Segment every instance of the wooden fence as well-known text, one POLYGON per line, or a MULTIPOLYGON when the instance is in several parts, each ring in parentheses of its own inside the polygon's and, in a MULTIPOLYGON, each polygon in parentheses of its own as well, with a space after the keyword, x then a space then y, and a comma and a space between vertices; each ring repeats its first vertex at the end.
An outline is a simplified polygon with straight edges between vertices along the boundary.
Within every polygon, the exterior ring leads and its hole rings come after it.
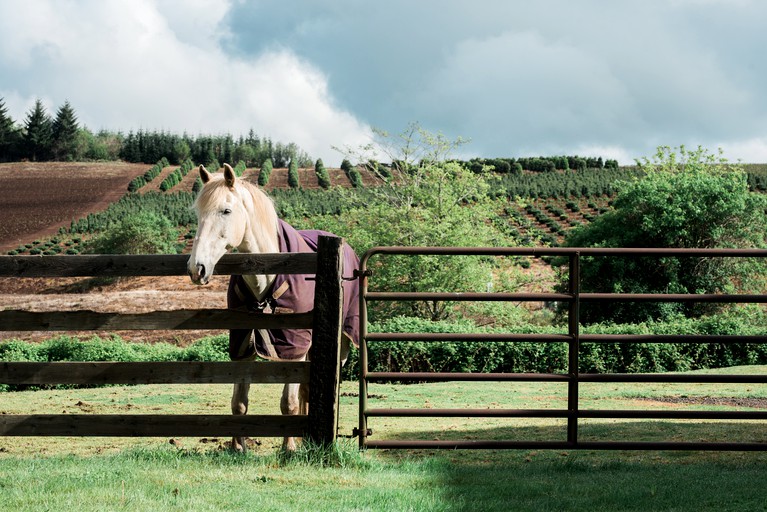
MULTIPOLYGON (((259 436, 264 437, 303 436, 322 443, 332 442, 336 435, 339 380, 342 290, 341 238, 321 236, 317 254, 227 254, 216 264, 216 274, 299 274, 316 275, 315 309, 308 313, 269 315, 221 309, 162 311, 138 314, 101 313, 90 311, 33 312, 14 310, 0 310, 0 331, 163 330, 258 328, 256 329, 313 328, 310 362, 147 362, 131 363, 109 362, 0 362, 0 383, 23 385, 72 384, 83 385, 109 384, 204 383, 309 383, 309 414, 292 416, 272 415, 130 415, 60 414, 0 415, 0 436, 259 436)), ((0 277, 159 276, 185 275, 188 255, 126 256, 0 256, 0 277)))

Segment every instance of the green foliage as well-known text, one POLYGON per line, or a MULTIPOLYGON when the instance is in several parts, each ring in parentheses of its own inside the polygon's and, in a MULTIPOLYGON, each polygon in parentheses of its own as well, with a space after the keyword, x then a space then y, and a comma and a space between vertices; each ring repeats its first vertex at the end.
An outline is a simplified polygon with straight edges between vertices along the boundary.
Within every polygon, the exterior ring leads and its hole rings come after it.
POLYGON ((323 161, 320 159, 318 159, 315 164, 315 172, 318 179, 318 183, 321 188, 325 189, 329 188, 331 184, 328 172, 324 165, 323 161))
POLYGON ((355 165, 354 167, 348 159, 344 159, 341 164, 341 168, 348 178, 355 189, 363 186, 362 179, 360 172, 355 165))
MULTIPOLYGON (((507 342, 431 342, 407 341, 403 342, 371 342, 368 346, 369 371, 394 372, 549 372, 566 373, 568 363, 567 343, 507 342)), ((767 348, 764 344, 698 343, 588 343, 582 342, 580 358, 580 372, 621 373, 670 372, 767 363, 767 348)), ((732 314, 721 314, 699 319, 678 317, 668 322, 646 322, 635 324, 593 324, 582 329, 582 334, 669 335, 761 335, 764 331, 765 319, 763 314, 757 313, 748 318, 732 314)), ((497 333, 510 331, 477 326, 469 320, 450 322, 435 322, 413 317, 395 317, 370 324, 369 332, 406 333, 497 333)), ((559 334, 561 330, 554 327, 517 324, 512 331, 521 334, 559 334)), ((358 374, 358 354, 354 350, 342 373, 345 379, 353 380, 358 374)))
MULTIPOLYGON (((514 243, 497 226, 484 220, 496 217, 495 207, 487 197, 488 186, 483 175, 475 174, 456 162, 446 160, 449 151, 463 141, 449 141, 439 134, 432 134, 412 124, 393 142, 386 137, 378 145, 384 147, 401 152, 388 156, 402 171, 392 178, 392 184, 372 188, 357 201, 350 195, 350 203, 342 218, 313 219, 315 224, 345 237, 356 250, 362 252, 373 246, 496 246, 514 243)), ((493 280, 492 263, 477 257, 396 256, 386 258, 386 264, 376 271, 371 279, 371 286, 382 291, 484 291, 493 280)), ((377 314, 397 314, 420 315, 434 320, 445 319, 453 313, 452 304, 440 300, 407 304, 377 304, 377 314)), ((359 160, 366 162, 373 160, 364 154, 359 160)))
POLYGON ((78 142, 78 125, 76 116, 74 110, 68 101, 59 109, 52 124, 52 147, 55 160, 74 161, 76 158, 78 150, 77 146, 78 142))
POLYGON ((140 212, 126 216, 113 225, 109 226, 97 236, 90 241, 87 247, 88 252, 99 254, 177 254, 180 248, 178 242, 179 234, 174 224, 166 218, 154 212, 140 212))
MULTIPOLYGON (((182 163, 180 167, 172 172, 164 178, 159 187, 161 191, 165 192, 178 185, 194 166, 193 162, 189 158, 182 163)), ((167 159, 163 159, 155 168, 167 163, 167 159)), ((240 167, 240 175, 244 167, 240 167)), ((129 192, 131 190, 129 185, 129 192)))
POLYGON ((296 161, 292 160, 290 163, 288 170, 288 185, 292 188, 299 188, 298 165, 296 161))
POLYGON ((196 222, 196 217, 191 208, 194 198, 194 194, 185 192, 161 193, 153 191, 143 194, 126 194, 117 202, 112 204, 103 212, 88 215, 71 223, 68 232, 72 234, 79 233, 83 234, 88 233, 93 234, 102 232, 119 223, 125 218, 136 214, 153 212, 157 215, 168 219, 173 226, 193 226, 196 222))
POLYGON ((246 165, 244 161, 240 160, 233 168, 234 173, 237 177, 241 177, 243 173, 246 169, 246 165))
POLYGON ((31 343, 18 340, 13 340, 0 342, 0 361, 37 361, 41 362, 74 361, 158 362, 167 361, 228 361, 227 349, 228 337, 223 335, 202 338, 184 348, 166 343, 157 343, 151 344, 126 341, 117 336, 106 339, 95 336, 85 340, 67 335, 63 335, 38 343, 31 343))
MULTIPOLYGON (((599 217, 589 225, 575 230, 568 237, 565 244, 571 247, 644 247, 725 248, 765 247, 766 196, 749 192, 745 174, 735 166, 726 166, 724 160, 700 148, 691 152, 680 146, 679 154, 664 146, 652 160, 647 159, 640 165, 646 177, 625 184, 613 203, 614 210, 599 217)), ((621 258, 590 257, 584 259, 581 271, 583 292, 662 293, 713 293, 759 289, 764 264, 730 258, 621 258)), ((629 304, 616 302, 593 307, 586 304, 581 308, 585 322, 630 322, 669 318, 677 313, 696 315, 711 312, 711 306, 658 303, 629 304)))
POLYGON ((273 168, 272 164, 272 160, 267 158, 262 165, 258 178, 258 185, 262 187, 267 186, 273 168))
POLYGON ((49 159, 52 153, 52 142, 53 138, 52 127, 52 121, 41 100, 37 99, 34 106, 28 113, 25 121, 24 130, 24 153, 25 157, 33 161, 40 161, 49 159))
POLYGON ((605 169, 588 169, 584 168, 570 171, 514 175, 492 176, 488 179, 492 197, 505 197, 511 200, 522 198, 592 197, 605 195, 610 196, 616 193, 617 189, 616 184, 625 181, 629 181, 642 174, 641 169, 635 168, 605 169))
POLYGON ((16 128, 15 124, 12 118, 8 115, 8 111, 3 98, 0 97, 0 162, 12 161, 18 157, 21 150, 21 146, 22 136, 20 130, 16 128))

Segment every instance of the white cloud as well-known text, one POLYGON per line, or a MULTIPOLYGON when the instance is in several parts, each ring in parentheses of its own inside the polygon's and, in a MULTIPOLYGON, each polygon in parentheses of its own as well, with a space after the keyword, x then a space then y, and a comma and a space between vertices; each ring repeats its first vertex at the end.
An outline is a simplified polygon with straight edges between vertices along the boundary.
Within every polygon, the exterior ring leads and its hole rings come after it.
POLYGON ((218 23, 226 13, 227 3, 202 0, 190 3, 137 1, 60 3, 51 1, 30 3, 26 9, 0 5, 0 66, 0 73, 15 73, 15 81, 0 79, 0 93, 15 120, 21 123, 34 99, 41 96, 50 110, 69 100, 83 123, 92 129, 153 130, 210 134, 246 134, 249 129, 276 141, 294 142, 314 157, 321 157, 330 165, 338 165, 342 156, 331 149, 331 145, 358 145, 367 139, 368 129, 352 115, 336 106, 327 86, 326 76, 287 49, 266 51, 252 58, 232 57, 221 49, 220 40, 226 37, 218 23))
MULTIPOLYGON (((763 136, 739 141, 732 141, 719 144, 714 147, 722 149, 726 158, 731 162, 756 163, 767 162, 767 136, 763 136)), ((713 151, 714 148, 709 148, 713 151)))

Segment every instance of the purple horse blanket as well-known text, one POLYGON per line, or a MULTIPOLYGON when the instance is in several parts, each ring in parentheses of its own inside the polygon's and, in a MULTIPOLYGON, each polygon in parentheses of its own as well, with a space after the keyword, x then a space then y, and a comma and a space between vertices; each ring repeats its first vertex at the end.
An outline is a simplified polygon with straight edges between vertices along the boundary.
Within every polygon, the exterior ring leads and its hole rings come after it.
MULTIPOLYGON (((227 304, 230 309, 244 309, 254 312, 278 314, 283 313, 298 313, 312 311, 314 304, 315 281, 312 276, 292 274, 288 275, 277 275, 271 289, 264 300, 259 303, 241 276, 233 275, 230 279, 227 296, 227 304)), ((230 329, 229 344, 229 355, 232 360, 239 360, 251 358, 256 354, 266 359, 281 360, 292 360, 301 359, 309 350, 312 339, 312 329, 290 329, 265 331, 269 335, 263 335, 252 329, 230 329)), ((319 236, 334 236, 330 233, 317 230, 297 230, 284 221, 279 220, 279 233, 280 252, 285 253, 316 252, 319 236)), ((357 280, 343 280, 343 333, 355 346, 359 347, 359 285, 357 280)), ((349 274, 355 269, 359 268, 359 260, 351 247, 344 242, 343 247, 343 266, 345 274, 349 274)))

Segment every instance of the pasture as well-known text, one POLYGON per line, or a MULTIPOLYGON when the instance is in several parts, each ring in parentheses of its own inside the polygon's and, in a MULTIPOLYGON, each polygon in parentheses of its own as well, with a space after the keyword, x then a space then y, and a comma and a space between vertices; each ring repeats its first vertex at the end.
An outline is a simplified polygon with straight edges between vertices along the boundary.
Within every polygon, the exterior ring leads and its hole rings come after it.
MULTIPOLYGON (((767 476, 766 452, 705 452, 617 451, 613 452, 516 450, 508 451, 369 451, 358 454, 355 441, 342 441, 340 455, 328 464, 318 464, 307 451, 288 459, 279 453, 280 439, 261 439, 245 454, 232 454, 220 439, 28 438, 0 438, 0 510, 55 510, 75 506, 81 510, 382 510, 762 510, 767 504, 767 490, 760 484, 767 476)), ((229 385, 165 385, 14 392, 3 395, 2 412, 37 411, 111 413, 155 413, 160 410, 175 414, 228 412, 229 385)), ((614 408, 662 407, 703 409, 727 405, 691 401, 695 397, 715 397, 730 400, 767 396, 765 385, 740 388, 664 384, 660 385, 592 386, 584 390, 585 405, 614 408)), ((460 418, 421 419, 387 418, 384 423, 371 425, 377 438, 420 436, 557 436, 557 426, 522 419, 476 423, 460 418)), ((685 438, 713 440, 749 437, 765 441, 763 428, 749 424, 642 421, 590 424, 594 434, 644 439, 685 438)), ((445 384, 371 385, 371 398, 384 406, 422 407, 425 403, 482 406, 496 400, 495 385, 476 383, 445 384)), ((547 406, 562 400, 563 392, 549 385, 514 382, 503 396, 511 407, 547 406)), ((357 384, 345 381, 342 385, 340 432, 347 435, 356 424, 357 384)), ((252 396, 253 410, 276 413, 280 385, 264 385, 252 396)), ((717 370, 717 372, 767 373, 766 367, 717 370)), ((744 402, 750 407, 765 407, 764 403, 744 402)))
MULTIPOLYGON (((83 510, 238 510, 244 508, 286 510, 759 510, 767 507, 767 492, 759 484, 767 474, 765 452, 705 452, 521 450, 503 451, 368 451, 360 454, 351 440, 325 465, 309 450, 288 458, 279 452, 280 438, 252 441, 249 454, 232 454, 224 438, 0 438, 0 510, 56 510, 74 505, 83 510)), ((2 395, 0 414, 44 413, 63 414, 228 414, 231 385, 164 385, 13 392, 2 395)), ((562 408, 566 400, 566 390, 560 383, 463 383, 370 385, 369 396, 375 407, 409 408, 562 408)), ((582 407, 595 409, 734 410, 765 410, 766 385, 616 384, 582 384, 582 407)), ((373 439, 490 439, 551 440, 566 436, 562 419, 440 418, 417 419, 396 417, 372 419, 373 439)), ((580 425, 583 439, 767 442, 763 424, 743 421, 591 420, 580 425)), ((525 226, 551 219, 546 225, 555 233, 554 219, 586 223, 605 206, 580 198, 571 205, 532 204, 525 226)), ((357 424, 358 384, 342 383, 340 434, 348 435, 357 424)), ((279 412, 280 385, 254 388, 251 410, 272 414, 279 412)), ((767 373, 767 367, 743 367, 708 372, 767 373)), ((103 303, 107 294, 91 294, 95 302, 103 303)), ((81 295, 77 294, 78 307, 83 307, 81 295)), ((157 289, 158 280, 147 284, 157 289)))

